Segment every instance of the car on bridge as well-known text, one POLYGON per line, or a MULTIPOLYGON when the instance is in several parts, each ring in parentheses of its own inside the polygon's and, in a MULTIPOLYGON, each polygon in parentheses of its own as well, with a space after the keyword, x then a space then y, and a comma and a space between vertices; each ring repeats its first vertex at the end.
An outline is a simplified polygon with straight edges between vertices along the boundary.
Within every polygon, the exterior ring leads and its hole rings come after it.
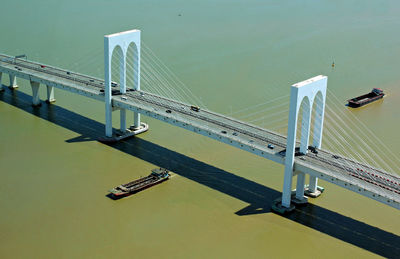
POLYGON ((200 107, 192 105, 191 105, 190 109, 193 111, 198 112, 200 111, 200 107))

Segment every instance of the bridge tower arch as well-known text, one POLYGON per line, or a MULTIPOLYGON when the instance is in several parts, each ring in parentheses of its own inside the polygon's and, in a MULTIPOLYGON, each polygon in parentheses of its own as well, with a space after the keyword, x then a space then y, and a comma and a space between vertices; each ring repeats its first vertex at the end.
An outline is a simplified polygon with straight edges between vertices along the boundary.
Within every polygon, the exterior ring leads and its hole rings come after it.
MULTIPOLYGON (((120 52, 119 66, 120 76, 119 88, 120 93, 125 94, 126 92, 127 55, 128 48, 134 47, 134 54, 133 71, 127 71, 133 73, 134 79, 134 90, 140 90, 140 58, 141 30, 131 30, 127 31, 104 36, 104 58, 105 80, 105 114, 106 126, 105 131, 106 137, 112 137, 112 113, 113 109, 112 104, 112 99, 111 62, 114 49, 118 49, 120 52)), ((126 109, 120 109, 120 130, 125 133, 126 130, 126 109)), ((134 124, 133 129, 135 130, 143 126, 140 121, 140 115, 135 112, 134 115, 134 124)))
MULTIPOLYGON (((326 96, 327 82, 327 77, 321 75, 292 85, 291 89, 289 115, 287 141, 285 163, 284 181, 281 206, 290 209, 291 207, 291 193, 294 164, 294 160, 296 149, 296 135, 299 112, 302 104, 304 103, 301 125, 300 147, 299 152, 303 154, 307 154, 309 144, 311 120, 313 103, 316 102, 316 109, 314 121, 314 133, 312 147, 321 148, 324 113, 326 96)), ((302 203, 308 201, 304 196, 305 172, 297 172, 296 196, 293 200, 297 203, 302 203)), ((317 177, 310 177, 309 192, 315 192, 317 187, 317 177)))
MULTIPOLYGON (((127 70, 128 74, 132 73, 133 75, 133 88, 136 90, 140 90, 140 43, 139 45, 135 42, 131 42, 128 46, 126 52, 126 58, 125 62, 127 65, 127 70), (132 53, 134 55, 128 55, 132 53)), ((134 114, 134 128, 136 128, 140 127, 140 114, 136 112, 134 114)))

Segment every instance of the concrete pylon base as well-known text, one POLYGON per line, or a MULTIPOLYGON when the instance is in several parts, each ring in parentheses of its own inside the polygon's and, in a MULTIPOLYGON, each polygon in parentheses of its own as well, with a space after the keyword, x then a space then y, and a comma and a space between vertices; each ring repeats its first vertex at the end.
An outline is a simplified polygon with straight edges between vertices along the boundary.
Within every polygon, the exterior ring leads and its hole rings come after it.
POLYGON ((132 125, 126 130, 131 131, 140 131, 138 130, 145 128, 142 126, 146 123, 140 123, 142 124, 138 127, 134 126, 136 125, 132 125))
POLYGON ((314 192, 312 192, 309 188, 307 184, 305 187, 304 194, 309 197, 313 198, 317 198, 318 197, 324 192, 324 188, 319 186, 317 186, 317 190, 314 192))
POLYGON ((275 200, 274 200, 271 207, 272 211, 278 214, 283 215, 291 212, 295 210, 295 207, 292 203, 289 208, 282 206, 282 200, 283 199, 279 198, 275 200))
POLYGON ((296 191, 294 190, 291 195, 291 204, 289 208, 282 206, 282 198, 280 197, 273 201, 271 209, 275 212, 282 215, 285 214, 289 213, 295 210, 296 206, 299 207, 304 206, 308 204, 308 198, 305 196, 301 199, 296 198, 296 191))
POLYGON ((132 127, 132 126, 124 132, 120 130, 116 130, 113 135, 112 137, 103 137, 99 138, 99 141, 105 143, 113 143, 132 137, 141 133, 146 132, 149 128, 148 124, 142 122, 140 126, 136 128, 132 127))
POLYGON ((293 196, 291 200, 291 203, 295 204, 297 206, 303 206, 307 204, 308 204, 308 198, 304 196, 302 197, 304 198, 298 199, 297 197, 293 196))
POLYGON ((305 196, 304 196, 300 199, 299 200, 296 196, 296 189, 294 189, 293 191, 292 189, 291 196, 291 203, 295 204, 297 206, 302 206, 308 203, 308 198, 305 196))

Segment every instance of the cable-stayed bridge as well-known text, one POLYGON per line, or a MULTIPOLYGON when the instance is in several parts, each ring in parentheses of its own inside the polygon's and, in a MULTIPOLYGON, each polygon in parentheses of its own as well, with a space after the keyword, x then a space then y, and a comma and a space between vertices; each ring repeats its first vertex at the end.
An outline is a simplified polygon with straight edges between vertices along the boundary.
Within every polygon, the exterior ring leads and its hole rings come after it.
POLYGON ((106 136, 111 140, 118 140, 128 136, 138 134, 148 129, 148 125, 140 122, 140 114, 151 117, 214 139, 276 162, 285 165, 285 179, 282 200, 278 200, 274 205, 275 209, 280 212, 290 211, 293 207, 293 203, 300 205, 308 202, 304 195, 319 196, 317 178, 333 183, 398 209, 400 209, 400 177, 393 172, 387 172, 344 156, 320 149, 321 144, 324 112, 324 91, 327 81, 326 77, 320 76, 299 83, 292 86, 291 102, 288 137, 228 116, 220 114, 176 100, 140 90, 140 31, 135 31, 105 36, 105 80, 59 68, 35 62, 0 54, 0 76, 7 73, 10 78, 10 88, 16 88, 17 77, 31 81, 33 96, 33 105, 40 105, 38 86, 42 84, 47 86, 47 101, 54 101, 54 88, 62 89, 104 102, 106 106, 106 136), (126 89, 126 59, 122 58, 120 64, 120 83, 111 82, 111 58, 114 48, 121 48, 122 57, 126 57, 126 50, 133 42, 136 47, 136 68, 133 72, 135 76, 135 89, 126 89), (319 119, 316 124, 314 134, 320 132, 312 144, 308 145, 310 128, 312 100, 317 103, 317 115, 319 119), (303 117, 300 142, 296 141, 297 114, 303 101, 309 99, 303 111, 303 117), (111 118, 112 110, 119 110, 121 114, 121 130, 112 130, 111 118), (125 118, 127 109, 134 112, 135 125, 127 129, 125 118), (297 175, 296 192, 292 194, 292 177, 297 175), (305 189, 305 174, 310 175, 310 185, 305 189), (126 38, 121 40, 121 36, 126 38))

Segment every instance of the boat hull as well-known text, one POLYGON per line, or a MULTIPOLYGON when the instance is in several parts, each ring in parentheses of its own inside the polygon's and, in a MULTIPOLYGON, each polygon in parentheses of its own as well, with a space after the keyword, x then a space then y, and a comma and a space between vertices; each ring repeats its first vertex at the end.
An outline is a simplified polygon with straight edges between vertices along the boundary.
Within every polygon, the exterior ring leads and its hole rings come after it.
POLYGON ((161 168, 153 169, 151 174, 149 176, 132 181, 126 184, 123 184, 116 187, 111 190, 110 189, 110 194, 108 196, 113 199, 117 199, 131 195, 158 184, 165 181, 169 179, 170 175, 168 171, 165 169, 161 168))
POLYGON ((348 100, 348 106, 354 108, 356 108, 364 106, 372 102, 379 100, 383 98, 385 94, 381 94, 373 97, 370 97, 360 101, 354 101, 354 99, 348 100))
POLYGON ((140 188, 136 189, 133 191, 124 192, 116 193, 111 193, 111 196, 114 198, 118 199, 129 196, 133 194, 137 193, 153 186, 165 181, 169 179, 169 177, 168 177, 152 183, 144 186, 140 188))

